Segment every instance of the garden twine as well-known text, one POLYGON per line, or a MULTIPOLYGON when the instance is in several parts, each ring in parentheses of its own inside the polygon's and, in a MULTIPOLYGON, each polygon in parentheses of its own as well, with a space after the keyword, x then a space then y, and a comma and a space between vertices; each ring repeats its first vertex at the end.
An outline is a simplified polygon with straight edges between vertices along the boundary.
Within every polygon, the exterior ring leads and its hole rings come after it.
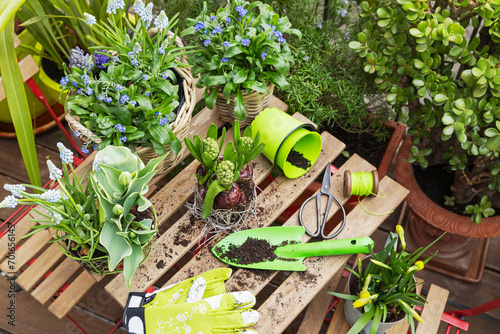
POLYGON ((374 213, 367 210, 362 206, 361 201, 361 197, 366 196, 372 196, 382 198, 386 197, 385 193, 381 189, 380 191, 382 195, 378 195, 379 189, 379 176, 377 171, 375 170, 369 173, 365 172, 352 172, 347 169, 344 175, 344 196, 348 197, 353 195, 358 196, 358 202, 362 209, 366 212, 372 215, 384 215, 392 213, 393 211, 386 212, 380 213, 374 213))

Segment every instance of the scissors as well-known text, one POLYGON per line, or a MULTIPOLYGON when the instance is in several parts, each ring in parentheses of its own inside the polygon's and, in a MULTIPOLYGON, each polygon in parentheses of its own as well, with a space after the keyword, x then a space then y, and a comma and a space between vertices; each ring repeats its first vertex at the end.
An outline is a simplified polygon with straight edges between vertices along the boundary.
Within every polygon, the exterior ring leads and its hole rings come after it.
POLYGON ((339 200, 332 195, 330 189, 330 164, 328 163, 326 167, 324 175, 320 192, 317 194, 312 196, 304 201, 300 208, 299 213, 299 220, 301 225, 305 230, 307 234, 313 237, 317 237, 321 235, 322 239, 331 239, 337 236, 343 229, 345 225, 346 215, 343 205, 339 201, 339 200), (324 231, 330 209, 332 203, 332 199, 335 200, 342 210, 343 216, 343 220, 340 227, 336 232, 329 236, 325 235, 324 231), (303 221, 302 214, 304 208, 307 203, 316 197, 317 219, 317 230, 313 233, 307 229, 303 221), (321 223, 321 196, 326 195, 328 199, 323 221, 321 223))

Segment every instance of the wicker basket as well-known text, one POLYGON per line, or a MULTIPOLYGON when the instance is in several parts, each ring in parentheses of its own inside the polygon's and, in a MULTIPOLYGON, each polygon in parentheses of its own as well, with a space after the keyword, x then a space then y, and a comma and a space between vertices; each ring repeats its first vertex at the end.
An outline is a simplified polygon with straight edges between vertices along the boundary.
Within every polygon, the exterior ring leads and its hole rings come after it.
MULTIPOLYGON (((266 86, 268 93, 260 93, 256 91, 252 91, 251 94, 246 94, 245 90, 242 90, 244 104, 246 115, 246 119, 239 122, 241 128, 249 125, 261 111, 269 106, 274 89, 274 84, 268 83, 266 86)), ((227 103, 226 97, 219 91, 217 95, 216 107, 221 120, 232 124, 236 117, 234 110, 234 95, 230 97, 229 103, 227 103)))
MULTIPOLYGON (((173 154, 168 146, 166 148, 168 156, 157 169, 157 177, 167 173, 171 166, 177 164, 182 151, 185 149, 184 138, 188 134, 191 122, 193 112, 196 102, 196 95, 194 87, 193 79, 190 68, 175 68, 184 79, 183 84, 184 99, 185 101, 178 111, 175 121, 170 123, 173 132, 182 144, 182 148, 178 155, 173 154)), ((102 140, 96 136, 88 129, 80 123, 78 118, 67 113, 65 116, 69 126, 72 131, 78 130, 81 135, 80 139, 85 143, 89 141, 96 143, 102 142, 102 140)), ((147 147, 139 146, 136 150, 142 161, 146 164, 157 155, 153 147, 147 147)), ((184 47, 181 39, 177 36, 175 40, 175 44, 180 47, 184 47)), ((183 63, 188 64, 186 56, 181 59, 183 63)), ((173 36, 173 33, 168 32, 168 37, 173 36)))

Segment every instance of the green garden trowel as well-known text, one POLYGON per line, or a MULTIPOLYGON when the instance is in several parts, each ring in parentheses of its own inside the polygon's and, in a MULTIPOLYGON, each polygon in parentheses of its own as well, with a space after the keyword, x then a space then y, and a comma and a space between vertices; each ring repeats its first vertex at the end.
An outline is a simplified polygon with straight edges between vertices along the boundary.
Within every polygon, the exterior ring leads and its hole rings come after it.
POLYGON ((365 253, 369 253, 369 247, 373 247, 374 242, 371 238, 365 237, 346 239, 331 240, 319 242, 302 243, 301 239, 305 232, 304 228, 300 226, 288 226, 284 227, 271 227, 246 230, 231 234, 224 238, 211 250, 221 261, 234 266, 255 269, 297 271, 304 271, 308 268, 301 263, 306 257, 365 253))

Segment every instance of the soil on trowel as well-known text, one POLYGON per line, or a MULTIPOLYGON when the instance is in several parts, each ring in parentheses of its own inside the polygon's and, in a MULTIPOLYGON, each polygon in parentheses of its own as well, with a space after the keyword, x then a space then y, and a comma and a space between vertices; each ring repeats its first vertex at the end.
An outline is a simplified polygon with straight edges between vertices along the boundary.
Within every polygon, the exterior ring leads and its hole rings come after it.
POLYGON ((242 245, 229 245, 227 252, 220 247, 214 250, 217 253, 223 258, 225 257, 229 261, 236 264, 245 265, 263 262, 272 261, 276 259, 285 260, 285 261, 289 259, 279 258, 274 252, 277 248, 283 246, 297 242, 292 242, 286 241, 279 245, 272 245, 266 240, 249 237, 242 245))
POLYGON ((292 149, 289 154, 287 158, 287 161, 294 166, 302 169, 306 170, 311 167, 311 161, 304 157, 302 153, 299 152, 292 149))

